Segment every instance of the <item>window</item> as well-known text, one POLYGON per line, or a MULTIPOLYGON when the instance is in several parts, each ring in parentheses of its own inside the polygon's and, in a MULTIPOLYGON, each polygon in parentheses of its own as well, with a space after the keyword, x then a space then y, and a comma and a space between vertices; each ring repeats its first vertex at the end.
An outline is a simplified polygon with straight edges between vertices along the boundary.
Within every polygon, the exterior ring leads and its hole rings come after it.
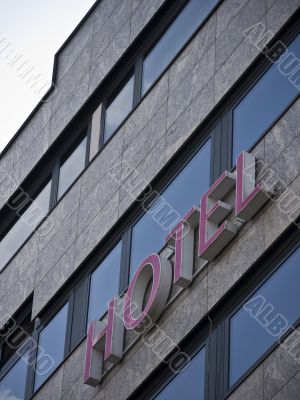
MULTIPOLYGON (((290 103, 299 93, 299 89, 289 80, 289 76, 282 73, 279 66, 284 64, 284 53, 268 70, 260 79, 243 99, 236 107, 233 111, 233 165, 238 154, 243 150, 247 150, 272 124, 290 103)), ((297 37, 288 48, 288 52, 294 54, 299 60, 300 54, 300 35, 297 37)), ((291 69, 296 68, 294 63, 291 69)))
MULTIPOLYGON (((7 263, 32 233, 37 226, 47 214, 49 210, 50 201, 51 181, 50 181, 32 202, 25 194, 25 200, 26 204, 24 204, 24 197, 20 202, 19 210, 17 210, 17 215, 21 214, 23 208, 27 207, 26 211, 21 215, 17 221, 3 238, 0 243, 0 272, 7 263)), ((24 192, 20 194, 24 196, 24 192)))
POLYGON ((175 377, 155 398, 155 400, 174 400, 178 399, 193 400, 204 400, 204 396, 205 392, 204 390, 205 378, 205 348, 203 348, 191 361, 189 365, 181 372, 175 376, 175 377))
POLYGON ((104 140, 103 138, 104 144, 108 140, 132 109, 133 105, 133 97, 134 77, 131 77, 127 83, 126 83, 106 109, 105 119, 104 140))
POLYGON ((148 210, 132 229, 132 239, 131 252, 130 273, 131 277, 145 257, 152 252, 159 251, 163 244, 164 240, 171 228, 175 226, 185 214, 189 211, 193 204, 199 205, 201 195, 209 188, 210 166, 210 139, 202 147, 199 151, 185 167, 163 193, 155 201, 148 210))
POLYGON ((230 352, 229 385, 231 386, 258 360, 281 336, 283 332, 280 328, 286 328, 284 321, 291 325, 300 317, 300 313, 298 305, 300 301, 300 293, 299 291, 300 279, 299 267, 300 263, 300 249, 298 249, 288 260, 284 262, 278 270, 268 279, 230 320, 230 352))
POLYGON ((189 39, 212 9, 217 4, 217 0, 190 0, 187 5, 177 17, 158 42, 148 55, 144 58, 143 67, 142 94, 144 94, 159 76, 176 55, 178 52, 189 39))
POLYGON ((28 362, 27 362, 29 354, 27 350, 21 358, 17 361, 0 382, 0 399, 7 400, 11 399, 12 400, 20 400, 25 399, 26 382, 28 362))
POLYGON ((68 309, 68 304, 66 304, 51 321, 39 334, 38 349, 35 372, 35 377, 34 388, 36 391, 62 361, 63 361, 65 353, 65 345, 68 309))
POLYGON ((121 251, 122 243, 120 242, 101 263, 97 269, 91 275, 88 316, 88 323, 95 319, 97 320, 101 318, 107 310, 107 303, 115 296, 119 294, 120 269, 121 267, 121 251))
POLYGON ((0 337, 2 338, 2 342, 0 345, 0 355, 1 353, 0 362, 0 366, 1 368, 13 358, 16 354, 28 344, 28 340, 31 336, 33 332, 34 324, 31 320, 31 311, 29 315, 28 313, 23 320, 18 320, 15 324, 12 319, 0 332, 0 337))
POLYGON ((59 200, 61 197, 67 190, 80 174, 84 170, 86 158, 86 154, 87 138, 85 138, 75 150, 63 164, 60 168, 59 176, 58 197, 59 200))

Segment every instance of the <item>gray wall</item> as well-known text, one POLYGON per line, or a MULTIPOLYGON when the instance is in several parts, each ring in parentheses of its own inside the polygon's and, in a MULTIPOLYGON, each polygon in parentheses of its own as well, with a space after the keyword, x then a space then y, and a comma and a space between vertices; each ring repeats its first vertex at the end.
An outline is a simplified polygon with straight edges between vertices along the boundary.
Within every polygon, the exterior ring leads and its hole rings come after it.
MULTIPOLYGON (((151 181, 160 170, 254 60, 260 52, 243 37, 243 30, 259 21, 276 33, 300 4, 300 0, 225 0, 189 45, 151 91, 50 215, 55 226, 47 236, 42 235, 45 225, 40 227, 0 276, 1 309, 13 314, 30 294, 34 294, 33 317, 40 311, 133 202, 134 197, 128 196, 119 184, 112 182, 106 170, 123 160, 129 162, 146 182, 151 181)), ((162 0, 103 0, 93 12, 61 54, 58 63, 57 92, 50 101, 43 105, 0 161, 0 166, 13 176, 15 183, 5 190, 8 196, 30 171, 98 85, 163 2, 162 0)), ((178 343, 201 318, 210 310, 253 263, 289 225, 289 220, 278 212, 277 203, 271 203, 240 231, 238 236, 220 257, 206 267, 193 283, 166 311, 160 321, 161 327, 178 343)), ((125 399, 158 364, 159 360, 146 348, 139 343, 126 355, 123 361, 108 374, 101 388, 92 389, 81 384, 85 342, 71 356, 35 397, 39 399, 125 399)), ((253 151, 260 159, 266 161, 296 193, 300 194, 300 165, 298 156, 300 148, 300 101, 297 101, 257 145, 253 151)), ((290 362, 278 349, 231 395, 232 399, 269 399, 296 399, 299 392, 298 366, 285 366, 290 362)), ((119 169, 120 180, 126 185, 133 184, 135 197, 144 189, 145 183, 134 184, 134 174, 124 168, 119 169)), ((5 181, 1 181, 0 192, 4 192, 5 181)), ((2 195, 0 207, 6 201, 2 195)))

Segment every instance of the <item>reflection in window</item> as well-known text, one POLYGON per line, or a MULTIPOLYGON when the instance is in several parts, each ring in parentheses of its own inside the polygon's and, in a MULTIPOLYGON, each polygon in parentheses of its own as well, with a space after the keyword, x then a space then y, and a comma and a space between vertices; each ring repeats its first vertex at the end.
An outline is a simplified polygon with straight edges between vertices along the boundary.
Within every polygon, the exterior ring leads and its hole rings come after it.
POLYGON ((39 345, 36 365, 34 387, 36 391, 60 363, 64 358, 67 321, 68 309, 68 304, 66 304, 50 322, 41 332, 39 336, 39 345))
POLYGON ((133 105, 133 97, 134 77, 132 77, 125 85, 106 109, 105 121, 104 138, 104 143, 109 139, 114 132, 126 117, 132 109, 133 105))
POLYGON ((84 169, 85 165, 87 140, 86 137, 75 150, 63 164, 60 168, 59 179, 58 196, 58 200, 63 195, 76 179, 84 169))
POLYGON ((109 254, 102 262, 96 270, 91 274, 90 293, 89 300, 88 319, 88 323, 101 318, 107 310, 107 303, 115 296, 119 295, 119 286, 121 262, 121 241, 109 254))
POLYGON ((28 350, 14 365, 4 377, 0 382, 0 399, 15 400, 21 400, 25 399, 25 391, 27 370, 28 350))
POLYGON ((148 210, 132 229, 131 263, 130 272, 131 277, 145 257, 149 254, 160 250, 164 243, 164 239, 169 232, 190 209, 194 204, 199 205, 201 195, 205 193, 209 187, 210 165, 210 139, 205 144, 174 180, 148 210))
POLYGON ((30 205, 0 242, 0 270, 1 270, 32 233, 37 226, 47 214, 49 210, 50 201, 51 181, 50 181, 30 205))
POLYGON ((165 387, 155 399, 156 400, 200 400, 204 400, 204 396, 205 392, 204 390, 205 378, 205 348, 203 348, 191 361, 187 367, 183 371, 176 375, 174 379, 165 387))
POLYGON ((144 94, 159 76, 183 46, 189 39, 216 4, 218 0, 190 0, 187 5, 177 17, 145 59, 144 58, 143 69, 142 94, 144 94))
MULTIPOLYGON (((289 76, 283 74, 278 67, 278 63, 284 58, 284 54, 279 58, 278 62, 273 64, 254 86, 233 111, 233 164, 237 156, 242 150, 248 150, 256 141, 272 124, 295 97, 299 94, 299 90, 288 80, 289 76)), ((289 52, 293 53, 296 57, 300 58, 300 35, 297 37, 288 48, 289 52)))
POLYGON ((229 382, 231 386, 279 339, 283 332, 277 328, 283 327, 281 316, 291 325, 300 317, 300 313, 298 305, 300 301, 300 293, 299 289, 300 281, 299 264, 300 266, 300 249, 298 249, 257 291, 230 320, 230 373, 229 382))

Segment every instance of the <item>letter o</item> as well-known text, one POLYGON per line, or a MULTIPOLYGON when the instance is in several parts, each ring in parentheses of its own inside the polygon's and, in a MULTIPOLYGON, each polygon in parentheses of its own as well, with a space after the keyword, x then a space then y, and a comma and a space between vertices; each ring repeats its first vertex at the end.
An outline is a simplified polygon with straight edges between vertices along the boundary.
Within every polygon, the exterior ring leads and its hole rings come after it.
POLYGON ((160 316, 165 306, 168 299, 172 283, 172 269, 170 261, 155 254, 151 254, 143 261, 132 278, 125 297, 123 318, 125 327, 129 330, 134 330, 138 332, 143 328, 143 321, 151 319, 153 323, 147 326, 147 330, 150 329, 153 324, 160 316), (143 307, 144 300, 147 288, 151 281, 151 289, 149 297, 144 308, 143 307), (135 305, 133 312, 132 305, 135 305))

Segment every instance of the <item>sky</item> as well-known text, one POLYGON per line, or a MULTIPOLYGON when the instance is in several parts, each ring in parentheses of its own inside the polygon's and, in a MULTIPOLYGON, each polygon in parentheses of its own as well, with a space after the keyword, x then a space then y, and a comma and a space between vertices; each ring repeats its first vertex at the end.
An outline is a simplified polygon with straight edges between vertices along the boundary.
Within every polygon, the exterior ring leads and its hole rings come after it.
POLYGON ((0 115, 1 119, 0 130, 0 153, 16 132, 50 86, 52 74, 54 55, 96 0, 28 0, 24 1, 16 0, 0 0, 1 9, 0 18, 0 115), (28 68, 32 68, 32 76, 39 76, 39 83, 35 90, 26 82, 26 78, 20 75, 28 68))

